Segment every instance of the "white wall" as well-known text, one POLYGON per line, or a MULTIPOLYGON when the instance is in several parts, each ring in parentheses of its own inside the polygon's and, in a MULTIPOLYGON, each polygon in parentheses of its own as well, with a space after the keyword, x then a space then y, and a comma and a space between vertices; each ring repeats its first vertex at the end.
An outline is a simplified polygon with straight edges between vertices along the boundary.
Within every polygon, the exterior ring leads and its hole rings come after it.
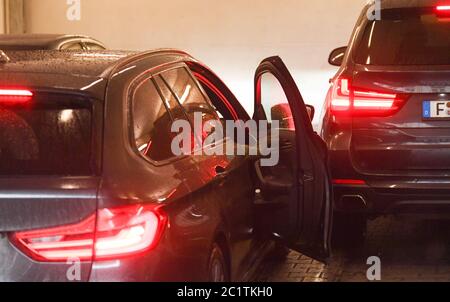
POLYGON ((249 112, 253 113, 253 73, 259 62, 267 56, 280 55, 285 61, 297 82, 306 101, 321 109, 328 86, 328 80, 337 69, 328 65, 327 60, 330 51, 334 48, 347 44, 351 31, 366 0, 228 0, 224 1, 216 0, 81 0, 81 21, 68 21, 66 17, 67 0, 25 0, 25 9, 27 32, 36 33, 84 33, 98 38, 114 49, 136 49, 140 50, 165 47, 172 47, 186 50, 215 70, 233 90, 249 112))
POLYGON ((5 33, 5 4, 4 0, 0 0, 0 32, 1 34, 5 33))

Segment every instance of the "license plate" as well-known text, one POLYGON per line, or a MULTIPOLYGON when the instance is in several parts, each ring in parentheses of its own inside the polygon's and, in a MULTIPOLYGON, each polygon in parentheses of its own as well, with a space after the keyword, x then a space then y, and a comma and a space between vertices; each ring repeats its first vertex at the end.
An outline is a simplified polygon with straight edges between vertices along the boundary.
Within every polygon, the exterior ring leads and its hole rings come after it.
POLYGON ((423 118, 426 119, 450 119, 450 101, 445 100, 447 101, 424 101, 423 104, 423 118))

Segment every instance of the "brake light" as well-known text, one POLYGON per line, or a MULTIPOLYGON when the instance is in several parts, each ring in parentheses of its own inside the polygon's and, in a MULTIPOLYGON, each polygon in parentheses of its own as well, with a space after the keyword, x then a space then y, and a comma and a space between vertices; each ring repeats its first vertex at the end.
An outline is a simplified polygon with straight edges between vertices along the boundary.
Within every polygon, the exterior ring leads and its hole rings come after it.
POLYGON ((436 15, 438 18, 442 18, 444 22, 448 22, 448 21, 450 17, 450 5, 443 5, 441 6, 437 6, 436 9, 436 15))
POLYGON ((0 89, 0 103, 21 103, 29 101, 33 96, 32 92, 28 90, 16 89, 0 89))
POLYGON ((404 101, 399 95, 390 93, 385 93, 353 88, 349 79, 345 78, 338 78, 333 84, 331 92, 331 96, 330 107, 332 112, 336 114, 345 114, 357 116, 359 115, 372 116, 385 116, 393 114, 400 109, 404 101))
POLYGON ((98 210, 97 215, 91 216, 79 223, 60 227, 16 233, 12 235, 11 240, 22 251, 36 261, 47 262, 65 262, 72 257, 83 261, 117 259, 149 251, 157 245, 167 222, 167 217, 159 206, 135 205, 125 207, 98 210))

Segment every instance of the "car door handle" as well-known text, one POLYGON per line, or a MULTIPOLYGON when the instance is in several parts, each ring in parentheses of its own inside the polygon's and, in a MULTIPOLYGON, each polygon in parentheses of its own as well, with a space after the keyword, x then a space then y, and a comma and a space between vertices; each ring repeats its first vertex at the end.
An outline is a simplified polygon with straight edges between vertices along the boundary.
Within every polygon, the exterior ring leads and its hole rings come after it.
POLYGON ((280 148, 283 149, 292 149, 293 145, 293 143, 289 140, 285 139, 287 140, 280 140, 280 148))

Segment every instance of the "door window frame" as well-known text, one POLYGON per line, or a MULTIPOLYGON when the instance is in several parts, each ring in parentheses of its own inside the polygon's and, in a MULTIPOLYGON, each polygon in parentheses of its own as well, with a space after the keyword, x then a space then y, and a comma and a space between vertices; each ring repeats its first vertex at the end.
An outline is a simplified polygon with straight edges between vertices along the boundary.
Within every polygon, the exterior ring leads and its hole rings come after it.
MULTIPOLYGON (((184 69, 197 88, 204 99, 205 103, 209 106, 209 109, 217 114, 216 108, 214 106, 208 95, 190 69, 188 65, 184 62, 180 63, 171 64, 165 67, 165 68, 153 73, 153 77, 159 76, 164 84, 171 93, 175 99, 182 110, 184 115, 185 115, 186 119, 190 124, 193 130, 194 128, 193 121, 189 117, 188 113, 183 106, 179 98, 173 89, 166 81, 163 75, 166 72, 177 69, 184 69)), ((156 83, 158 89, 165 105, 166 105, 163 95, 158 84, 156 83)), ((202 143, 202 152, 206 149, 202 143)), ((192 156, 193 154, 189 155, 192 156)))

